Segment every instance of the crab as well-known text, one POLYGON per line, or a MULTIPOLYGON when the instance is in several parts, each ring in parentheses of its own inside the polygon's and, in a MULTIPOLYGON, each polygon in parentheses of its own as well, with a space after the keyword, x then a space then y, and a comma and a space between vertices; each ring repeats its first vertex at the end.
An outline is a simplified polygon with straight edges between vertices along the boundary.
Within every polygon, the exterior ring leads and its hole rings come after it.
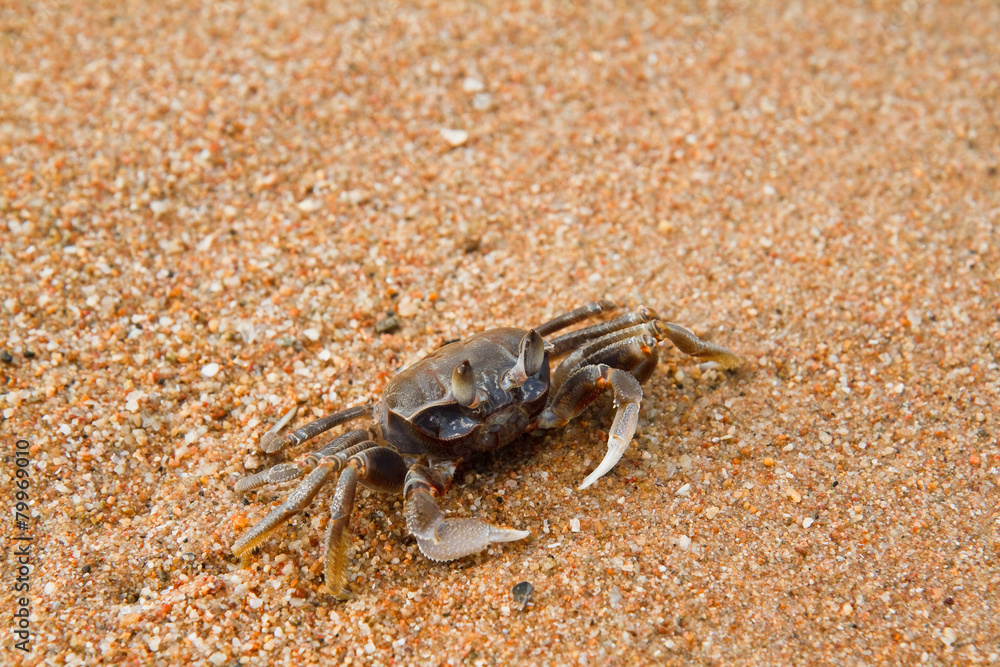
POLYGON ((337 411, 285 433, 295 413, 294 407, 261 437, 260 448, 269 453, 307 442, 339 425, 367 416, 371 425, 349 431, 297 459, 242 478, 234 487, 240 493, 305 477, 284 501, 238 538, 231 549, 247 568, 251 556, 272 532, 310 504, 327 482, 337 479, 325 541, 324 572, 326 591, 346 597, 348 527, 359 483, 376 491, 403 495, 406 526, 423 554, 434 561, 450 561, 480 552, 491 543, 517 541, 529 536, 528 531, 493 525, 478 518, 447 517, 436 500, 450 488, 457 467, 471 456, 500 449, 518 440, 522 434, 564 426, 607 389, 613 391, 615 412, 603 461, 579 484, 580 491, 592 485, 618 463, 636 431, 643 387, 658 365, 658 344, 667 339, 683 352, 726 370, 736 368, 741 360, 727 348, 702 340, 680 324, 661 321, 653 310, 641 306, 619 317, 557 336, 550 335, 614 308, 614 304, 599 300, 562 315, 532 329, 499 328, 477 333, 466 340, 448 343, 399 373, 386 386, 378 402, 337 411))

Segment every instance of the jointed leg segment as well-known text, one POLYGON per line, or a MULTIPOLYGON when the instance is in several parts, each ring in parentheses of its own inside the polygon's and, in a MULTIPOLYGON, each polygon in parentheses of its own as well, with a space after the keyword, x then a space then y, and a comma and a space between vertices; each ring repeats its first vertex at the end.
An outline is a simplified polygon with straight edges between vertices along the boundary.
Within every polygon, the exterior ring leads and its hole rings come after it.
POLYGON ((558 316, 547 322, 535 328, 536 333, 543 337, 606 311, 614 309, 615 305, 608 301, 601 300, 587 304, 568 313, 558 316))
POLYGON ((613 388, 616 413, 609 435, 608 451, 600 464, 581 484, 579 489, 587 488, 612 468, 622 456, 637 428, 639 406, 643 393, 638 380, 628 371, 601 364, 585 366, 574 373, 560 390, 540 418, 538 428, 551 428, 561 426, 577 416, 591 402, 607 388, 613 388))
POLYGON ((402 490, 407 467, 402 458, 396 451, 384 446, 376 446, 352 456, 340 476, 331 506, 331 515, 325 540, 325 586, 328 592, 342 596, 346 580, 348 526, 353 509, 358 481, 375 490, 383 492, 397 494, 402 490))
MULTIPOLYGON (((266 485, 290 481, 306 473, 306 476, 281 504, 239 537, 232 547, 233 552, 241 561, 241 565, 246 566, 249 554, 282 524, 309 505, 324 485, 339 472, 339 477, 332 505, 332 515, 326 538, 325 572, 327 589, 336 594, 342 593, 346 569, 347 528, 353 507, 358 481, 377 491, 397 494, 402 491, 407 465, 396 451, 372 439, 372 433, 366 429, 356 429, 338 437, 317 451, 304 455, 294 462, 282 464, 240 480, 235 487, 238 492, 245 492, 266 485)), ((361 406, 338 412, 310 423, 284 437, 278 435, 294 413, 294 409, 263 437, 261 445, 273 452, 288 443, 298 444, 349 420, 370 412, 370 406, 361 406)))
POLYGON ((588 487, 605 474, 617 463, 635 433, 642 394, 641 384, 650 377, 658 362, 658 342, 668 339, 684 353, 717 364, 724 369, 734 369, 741 363, 737 356, 724 347, 700 339, 693 332, 678 324, 660 321, 652 310, 642 307, 608 322, 587 327, 552 339, 552 356, 569 353, 552 373, 548 407, 536 421, 536 427, 545 429, 562 426, 577 415, 608 387, 614 389, 616 414, 609 436, 608 451, 601 463, 581 484, 580 489, 588 487))
POLYGON ((298 429, 282 436, 281 432, 295 415, 297 408, 293 408, 287 413, 268 431, 261 437, 260 446, 265 452, 272 453, 279 450, 288 445, 298 445, 341 424, 372 412, 372 407, 368 405, 362 405, 342 410, 315 420, 306 424, 298 429))

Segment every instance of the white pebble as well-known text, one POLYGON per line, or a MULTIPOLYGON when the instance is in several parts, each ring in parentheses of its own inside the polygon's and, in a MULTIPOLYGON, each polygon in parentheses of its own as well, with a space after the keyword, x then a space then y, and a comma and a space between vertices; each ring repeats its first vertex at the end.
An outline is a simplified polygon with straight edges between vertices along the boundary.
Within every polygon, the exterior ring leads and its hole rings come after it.
POLYGON ((51 595, 56 589, 56 584, 53 582, 47 582, 43 588, 43 593, 46 595, 51 595))
POLYGON ((443 138, 453 147, 461 146, 467 142, 469 135, 467 131, 458 129, 442 128, 440 132, 443 138))
POLYGON ((572 532, 576 533, 580 532, 581 523, 579 518, 572 518, 570 521, 570 527, 572 532))
POLYGON ((201 375, 210 378, 216 376, 219 372, 220 368, 219 364, 215 363, 209 363, 201 368, 201 375))
POLYGON ((217 651, 208 657, 209 662, 218 667, 222 666, 226 661, 226 656, 221 652, 217 651))
POLYGON ((397 309, 398 314, 403 317, 412 317, 418 313, 418 306, 410 299, 406 297, 399 302, 397 309))
POLYGON ((690 537, 685 535, 682 535, 678 538, 677 543, 678 547, 683 551, 687 552, 690 548, 692 541, 690 537))
POLYGON ((169 200, 152 200, 149 205, 151 210, 155 215, 159 215, 165 212, 169 209, 169 200))
POLYGON ((828 445, 832 443, 832 436, 828 432, 822 431, 824 432, 820 432, 819 437, 820 442, 825 445, 828 445))
POLYGON ((675 493, 676 496, 684 497, 689 496, 691 489, 691 485, 688 483, 680 487, 675 493))
POLYGON ((948 627, 943 630, 943 632, 941 640, 946 646, 950 648, 955 642, 958 638, 958 634, 956 630, 952 628, 948 627))
POLYGON ((464 79, 462 86, 465 92, 477 92, 483 90, 485 87, 482 81, 474 77, 468 77, 464 79))
POLYGON ((802 524, 803 528, 808 528, 814 523, 814 519, 811 517, 807 517, 803 519, 802 524))
POLYGON ((308 198, 298 203, 298 209, 305 213, 312 213, 322 208, 322 203, 318 200, 314 198, 308 198))
POLYGON ((151 652, 156 652, 159 650, 161 639, 159 636, 150 636, 145 638, 145 642, 146 642, 151 652))
POLYGON ((69 493, 70 489, 65 485, 61 483, 56 483, 58 484, 55 484, 54 488, 61 493, 69 493))
POLYGON ((253 609, 258 609, 263 605, 263 600, 251 592, 247 599, 248 605, 253 609))
POLYGON ((308 328, 303 331, 303 335, 307 338, 312 341, 317 341, 320 336, 320 332, 313 328, 308 328))

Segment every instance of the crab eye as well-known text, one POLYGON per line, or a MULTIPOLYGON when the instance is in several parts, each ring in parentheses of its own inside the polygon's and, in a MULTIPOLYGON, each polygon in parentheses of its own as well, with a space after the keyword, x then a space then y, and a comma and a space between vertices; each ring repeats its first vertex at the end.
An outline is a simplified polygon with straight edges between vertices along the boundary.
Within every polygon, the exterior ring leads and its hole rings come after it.
POLYGON ((501 382, 502 388, 506 390, 523 385, 527 378, 533 376, 540 370, 545 359, 546 343, 535 330, 529 330, 520 341, 518 361, 515 366, 505 373, 501 382))
POLYGON ((452 375, 452 393, 457 403, 463 407, 472 408, 478 405, 477 394, 477 389, 475 384, 474 373, 470 361, 466 359, 455 368, 452 375))
POLYGON ((545 349, 545 342, 537 332, 532 329, 527 334, 521 341, 519 353, 519 361, 523 359, 523 367, 526 376, 533 376, 539 371, 544 361, 545 349))

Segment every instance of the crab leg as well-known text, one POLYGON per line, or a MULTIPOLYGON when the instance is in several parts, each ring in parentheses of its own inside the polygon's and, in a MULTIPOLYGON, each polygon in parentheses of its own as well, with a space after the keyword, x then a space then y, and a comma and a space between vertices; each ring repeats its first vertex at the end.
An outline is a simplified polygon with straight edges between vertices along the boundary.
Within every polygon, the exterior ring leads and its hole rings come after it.
POLYGON ((592 342, 608 334, 656 319, 656 313, 645 306, 641 306, 635 310, 609 321, 587 327, 562 335, 550 341, 553 347, 550 356, 557 357, 581 346, 592 342))
MULTIPOLYGON (((656 342, 663 336, 657 320, 610 332, 599 338, 590 342, 566 357, 552 373, 551 383, 555 389, 561 387, 569 377, 581 367, 597 363, 604 363, 614 367, 630 370, 649 357, 651 353, 643 348, 650 345, 654 351, 656 342), (637 344, 644 339, 648 342, 641 344, 637 344), (624 351, 623 347, 629 350, 631 355, 624 351), (610 354, 612 358, 605 358, 610 354)), ((649 378, 647 373, 639 382, 649 378)))
MULTIPOLYGON (((267 536, 297 513, 309 505, 334 472, 344 466, 341 454, 320 459, 313 469, 288 496, 284 503, 275 508, 256 524, 240 536, 232 547, 232 551, 241 561, 241 566, 246 566, 248 554, 265 540, 267 536)), ((355 445, 355 455, 363 450, 378 447, 378 443, 372 439, 355 445)))
POLYGON ((628 371, 602 364, 587 365, 576 371, 557 392, 555 397, 538 420, 537 427, 544 429, 562 426, 582 412, 584 408, 602 392, 610 387, 614 390, 614 403, 616 414, 609 433, 608 450, 603 460, 593 472, 585 478, 578 489, 585 489, 614 467, 623 454, 634 434, 638 423, 639 406, 643 393, 638 380, 628 371))
POLYGON ((530 532, 495 526, 476 518, 447 518, 434 499, 448 487, 454 466, 449 466, 447 470, 429 468, 421 465, 414 465, 408 471, 404 485, 405 513, 409 532, 413 534, 422 553, 428 558, 438 561, 449 561, 480 552, 493 542, 504 542, 520 540, 528 536, 530 532))
POLYGON ((325 540, 325 586, 328 592, 339 596, 343 595, 346 582, 348 527, 355 500, 357 484, 359 480, 366 486, 380 492, 398 494, 402 489, 407 470, 405 462, 397 452, 387 447, 381 446, 365 450, 350 457, 340 475, 331 506, 331 517, 325 540))
POLYGON ((601 313, 616 308, 615 304, 609 301, 602 300, 593 302, 569 312, 556 317, 549 321, 535 328, 538 335, 544 337, 556 331, 560 330, 601 313))
POLYGON ((320 418, 308 423, 292 432, 282 435, 282 431, 295 414, 298 407, 294 407, 288 412, 269 430, 261 437, 260 446, 266 453, 273 453, 289 445, 298 445, 334 427, 366 414, 371 414, 372 406, 368 405, 363 405, 345 409, 320 418))
POLYGON ((286 501, 272 511, 251 528, 242 534, 232 546, 232 551, 240 560, 241 567, 249 567, 249 553, 265 540, 270 533, 308 505, 327 481, 333 469, 330 465, 320 465, 313 470, 289 495, 286 501))
POLYGON ((687 328, 675 323, 663 323, 663 335, 667 338, 680 350, 686 354, 712 362, 718 363, 720 367, 726 370, 737 368, 741 362, 740 358, 725 347, 702 340, 687 328))
POLYGON ((340 436, 318 451, 307 454, 295 461, 276 465, 264 471, 242 478, 235 484, 234 490, 240 494, 266 485, 273 485, 292 480, 314 469, 320 459, 343 453, 345 458, 355 452, 351 449, 356 445, 371 438, 371 433, 366 429, 357 429, 340 436))

